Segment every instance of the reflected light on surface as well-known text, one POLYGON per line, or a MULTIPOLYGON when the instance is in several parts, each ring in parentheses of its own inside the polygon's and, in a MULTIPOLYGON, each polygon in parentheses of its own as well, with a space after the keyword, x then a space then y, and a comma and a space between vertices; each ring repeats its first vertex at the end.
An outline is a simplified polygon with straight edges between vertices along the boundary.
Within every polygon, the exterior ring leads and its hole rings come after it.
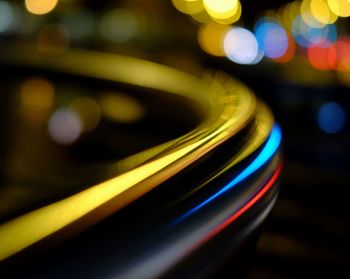
POLYGON ((319 109, 317 117, 319 127, 323 131, 330 134, 334 134, 339 132, 344 128, 346 115, 344 110, 338 103, 334 102, 330 102, 323 104, 319 109))
POLYGON ((199 13, 202 9, 203 11, 203 4, 202 0, 172 0, 172 2, 175 8, 181 12, 185 14, 194 14, 199 13))
POLYGON ((99 102, 103 115, 113 121, 124 123, 130 123, 135 122, 141 119, 145 113, 144 109, 138 101, 130 96, 125 94, 110 92, 111 93, 106 93, 100 97, 99 102))
POLYGON ((203 3, 204 7, 208 13, 213 19, 224 20, 231 18, 235 15, 238 9, 238 0, 203 0, 203 3))
POLYGON ((46 14, 52 11, 56 6, 58 2, 58 0, 25 0, 25 5, 27 10, 31 13, 38 15, 46 14))
POLYGON ((139 26, 138 20, 134 13, 129 10, 125 9, 118 9, 107 11, 102 17, 99 28, 102 36, 106 39, 116 43, 119 43, 128 41, 134 37, 138 31, 139 26))
POLYGON ((349 17, 350 15, 350 1, 348 0, 327 0, 330 10, 335 14, 340 17, 349 17))
POLYGON ((226 33, 224 40, 224 50, 227 57, 232 61, 239 64, 252 64, 257 63, 256 59, 258 55, 259 50, 257 41, 253 33, 252 33, 246 29, 239 27, 234 27, 226 33))
POLYGON ((316 46, 313 46, 307 49, 307 55, 310 65, 317 70, 328 71, 332 70, 335 66, 337 61, 337 55, 334 46, 330 46, 329 48, 324 48, 316 46))
POLYGON ((288 37, 286 31, 277 23, 265 18, 261 18, 257 23, 255 27, 255 35, 259 45, 259 48, 263 51, 265 56, 271 58, 278 58, 283 56, 287 50, 288 46, 288 37))
POLYGON ((337 59, 336 70, 342 72, 346 72, 350 71, 350 37, 345 37, 338 40, 334 43, 334 45, 337 55, 337 59))
POLYGON ((330 10, 326 0, 311 0, 310 5, 310 11, 313 17, 319 22, 325 24, 329 24, 333 23, 337 20, 338 16, 336 15, 330 10))
POLYGON ((227 26, 213 23, 211 24, 202 25, 199 29, 198 34, 198 40, 199 44, 203 50, 209 54, 216 56, 225 56, 224 47, 223 48, 224 42, 224 38, 229 29, 227 26))
POLYGON ((54 88, 52 84, 46 79, 37 77, 38 78, 31 78, 25 81, 24 82, 21 87, 20 92, 21 110, 26 120, 29 120, 33 124, 39 124, 43 123, 48 116, 53 106, 54 102, 54 88))
POLYGON ((0 33, 8 31, 11 27, 14 21, 14 12, 12 6, 8 3, 4 1, 0 1, 0 33))
POLYGON ((56 110, 51 116, 48 125, 48 132, 52 140, 59 144, 68 145, 76 141, 80 135, 82 129, 82 125, 80 121, 79 116, 73 111, 67 108, 62 108, 56 110))
POLYGON ((62 24, 51 23, 53 24, 48 24, 42 27, 39 32, 37 38, 37 48, 40 52, 49 53, 60 53, 66 51, 68 47, 70 40, 70 35, 68 29, 62 24))
POLYGON ((84 132, 93 130, 98 124, 101 118, 101 110, 99 106, 96 101, 95 102, 92 98, 86 97, 79 97, 75 99, 69 104, 69 108, 73 111, 79 116, 81 124, 82 124, 82 131, 85 131, 84 132))

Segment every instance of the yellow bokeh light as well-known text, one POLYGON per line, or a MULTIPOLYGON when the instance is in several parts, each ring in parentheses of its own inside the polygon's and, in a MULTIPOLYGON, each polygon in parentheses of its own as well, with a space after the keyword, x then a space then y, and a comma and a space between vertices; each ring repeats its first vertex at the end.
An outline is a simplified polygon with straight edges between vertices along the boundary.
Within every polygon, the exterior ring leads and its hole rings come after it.
POLYGON ((97 103, 97 102, 92 99, 93 98, 85 97, 79 97, 75 99, 69 104, 69 108, 78 115, 81 121, 83 131, 90 131, 94 129, 97 125, 99 122, 101 118, 101 109, 97 103))
POLYGON ((209 15, 215 19, 222 20, 228 19, 234 16, 238 9, 238 0, 203 0, 204 7, 207 11, 209 15))
POLYGON ((229 29, 229 27, 228 26, 213 23, 211 24, 202 25, 198 32, 198 40, 199 44, 204 51, 212 55, 217 56, 225 56, 225 53, 223 47, 223 43, 225 35, 229 29))
POLYGON ((214 18, 214 20, 218 23, 223 24, 227 24, 225 25, 231 24, 236 22, 240 19, 242 12, 242 8, 240 2, 238 2, 237 8, 232 16, 228 18, 224 19, 214 18))
POLYGON ((350 16, 350 1, 346 0, 328 0, 328 5, 331 11, 335 14, 340 17, 346 17, 350 16))
POLYGON ((31 78, 27 80, 22 84, 21 89, 21 99, 22 105, 32 111, 44 111, 51 108, 53 104, 54 92, 54 88, 52 84, 47 80, 43 78, 38 77, 36 78, 31 78))
POLYGON ((338 16, 333 13, 329 8, 327 2, 327 0, 311 0, 310 5, 310 9, 311 13, 315 19, 321 23, 325 24, 329 24, 333 23, 337 20, 338 16))
POLYGON ((283 9, 282 18, 282 22, 285 28, 289 31, 291 31, 293 22, 295 18, 299 15, 300 9, 300 2, 298 1, 287 3, 283 9))
POLYGON ((131 123, 135 122, 139 120, 144 116, 145 112, 144 108, 136 99, 131 96, 120 92, 107 92, 100 97, 99 102, 102 112, 106 118, 109 118, 110 120, 122 123, 131 123))
POLYGON ((303 21, 309 26, 315 28, 321 28, 325 26, 325 23, 323 23, 317 20, 314 16, 311 10, 311 0, 305 0, 301 3, 300 10, 300 14, 303 21))
POLYGON ((292 25, 292 20, 290 18, 290 7, 291 3, 287 3, 283 8, 281 14, 281 21, 284 27, 288 30, 290 30, 292 25))
POLYGON ((274 20, 283 25, 284 25, 284 18, 283 20, 284 14, 284 6, 281 7, 275 11, 274 17, 272 17, 274 20))
POLYGON ((289 16, 292 21, 296 18, 295 17, 299 15, 301 3, 300 1, 295 1, 291 3, 290 2, 289 11, 289 16))
POLYGON ((20 89, 20 93, 21 111, 26 120, 32 124, 37 125, 43 124, 45 120, 48 116, 54 104, 54 88, 52 84, 46 79, 39 77, 30 78, 23 82, 20 89))
POLYGON ((213 22, 213 20, 210 16, 205 9, 202 9, 200 12, 196 13, 190 15, 194 20, 200 23, 207 23, 205 24, 213 22))
POLYGON ((185 14, 194 14, 199 13, 202 9, 203 11, 203 4, 202 0, 172 0, 172 2, 175 8, 181 12, 185 14))
POLYGON ((28 11, 34 14, 40 15, 49 13, 50 12, 55 8, 58 2, 58 0, 25 0, 25 5, 28 11))

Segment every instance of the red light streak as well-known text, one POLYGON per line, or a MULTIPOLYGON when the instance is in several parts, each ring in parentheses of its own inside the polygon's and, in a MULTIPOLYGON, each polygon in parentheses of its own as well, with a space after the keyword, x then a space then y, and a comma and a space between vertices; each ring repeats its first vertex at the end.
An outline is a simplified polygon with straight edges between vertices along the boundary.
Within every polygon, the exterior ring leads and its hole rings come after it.
POLYGON ((240 209, 232 215, 208 234, 205 238, 201 240, 199 244, 204 243, 218 234, 231 224, 247 211, 266 194, 272 187, 278 178, 281 172, 282 166, 282 164, 279 164, 276 170, 270 179, 264 187, 247 203, 240 209))

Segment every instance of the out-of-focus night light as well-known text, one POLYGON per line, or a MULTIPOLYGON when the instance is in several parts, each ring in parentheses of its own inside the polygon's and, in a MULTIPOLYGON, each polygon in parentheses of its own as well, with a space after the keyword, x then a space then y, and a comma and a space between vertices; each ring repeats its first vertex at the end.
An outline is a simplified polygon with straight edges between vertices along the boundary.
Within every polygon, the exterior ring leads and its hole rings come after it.
POLYGON ((20 93, 21 111, 25 119, 32 124, 37 125, 44 125, 46 122, 51 111, 54 103, 54 87, 51 82, 46 79, 39 77, 35 77, 27 79, 23 83, 20 89, 20 93))
POLYGON ((342 106, 335 102, 328 102, 324 104, 319 108, 319 109, 317 117, 319 127, 323 131, 330 134, 334 134, 339 132, 344 128, 346 119, 346 114, 342 106))
POLYGON ((293 36, 297 43, 302 47, 306 48, 312 45, 317 45, 327 47, 336 40, 337 36, 337 30, 334 24, 325 25, 323 28, 313 28, 308 25, 304 22, 299 15, 293 22, 292 31, 293 36))
POLYGON ((57 143, 64 145, 68 145, 76 141, 79 137, 81 133, 82 129, 82 125, 80 121, 79 116, 73 111, 67 108, 62 108, 55 111, 51 116, 48 125, 48 131, 51 138, 57 143))
POLYGON ((308 25, 313 28, 321 28, 325 26, 325 23, 323 23, 317 20, 314 16, 311 9, 311 0, 304 0, 301 2, 300 9, 300 15, 303 21, 308 25))
POLYGON ((213 22, 213 20, 210 16, 205 9, 202 9, 201 11, 197 13, 191 14, 190 15, 194 20, 200 23, 207 24, 213 22))
POLYGON ((209 24, 203 25, 199 28, 198 35, 198 40, 199 44, 203 50, 209 54, 216 56, 225 56, 224 47, 224 40, 225 36, 229 29, 229 27, 225 25, 215 24, 216 23, 213 23, 209 24))
POLYGON ((203 4, 202 0, 172 0, 172 2, 175 8, 181 12, 185 14, 194 14, 199 13, 202 9, 203 11, 203 4))
POLYGON ((265 56, 271 58, 278 58, 283 56, 287 50, 288 46, 288 37, 286 32, 282 26, 277 23, 270 20, 271 19, 263 18, 256 23, 255 28, 255 35, 259 45, 259 48, 263 51, 265 56))
POLYGON ((238 27, 234 27, 226 33, 224 40, 224 50, 227 57, 232 61, 239 64, 255 64, 259 62, 255 60, 258 56, 259 50, 258 43, 253 33, 244 28, 238 27))
POLYGON ((309 62, 314 69, 319 70, 328 71, 334 69, 335 66, 337 61, 337 56, 336 51, 333 45, 329 46, 331 47, 326 48, 315 46, 309 47, 307 50, 307 55, 309 62))
POLYGON ((237 13, 239 6, 239 1, 237 0, 203 0, 203 3, 204 7, 210 16, 215 20, 227 20, 233 17, 237 13))
POLYGON ((300 13, 300 3, 299 1, 295 1, 293 2, 287 3, 283 9, 282 16, 282 22, 284 27, 290 32, 292 31, 292 26, 295 19, 300 13))
POLYGON ((330 10, 335 14, 340 17, 349 17, 350 15, 350 1, 348 0, 327 0, 330 10))
POLYGON ((54 100, 54 88, 52 84, 47 80, 43 78, 31 78, 27 80, 22 84, 20 93, 22 106, 31 111, 32 113, 38 111, 45 111, 51 108, 53 104, 54 100))
POLYGON ((337 20, 338 16, 331 11, 327 3, 327 0, 311 0, 310 3, 310 11, 313 17, 319 22, 323 24, 329 24, 333 23, 337 20))
POLYGON ((138 31, 139 25, 138 20, 136 16, 132 11, 124 9, 118 9, 107 11, 102 17, 100 25, 100 32, 103 37, 108 40, 116 43, 120 43, 125 42, 131 39, 135 36, 138 31))
POLYGON ((12 7, 9 3, 4 1, 0 1, 0 33, 8 31, 11 27, 14 21, 14 12, 12 7))
POLYGON ((231 17, 226 18, 222 19, 218 18, 213 18, 215 22, 222 24, 227 24, 225 25, 231 24, 236 22, 240 19, 242 12, 242 7, 240 2, 238 0, 237 4, 238 3, 237 9, 235 11, 232 15, 231 17))
POLYGON ((104 115, 106 117, 113 121, 124 123, 132 123, 137 121, 142 118, 145 113, 143 106, 135 99, 125 94, 117 92, 108 92, 104 94, 99 98, 99 104, 104 115))
POLYGON ((336 70, 342 72, 346 72, 350 71, 350 37, 344 37, 339 39, 334 43, 334 47, 336 51, 337 55, 337 59, 336 70))
POLYGON ((28 11, 31 13, 38 15, 46 14, 52 11, 56 6, 58 2, 58 0, 25 0, 25 5, 28 11))
POLYGON ((280 57, 272 59, 277 62, 284 63, 288 62, 289 61, 295 56, 296 50, 296 45, 293 39, 290 35, 286 35, 288 36, 288 46, 286 52, 280 57))
POLYGON ((250 65, 254 65, 259 63, 264 57, 264 52, 259 49, 258 48, 258 52, 255 58, 250 64, 250 65))
POLYGON ((70 35, 68 30, 66 26, 62 24, 58 23, 51 23, 43 26, 39 31, 37 37, 37 48, 40 52, 53 53, 57 53, 64 52, 68 47, 70 40, 70 35))
POLYGON ((86 97, 79 97, 75 99, 69 104, 69 108, 73 111, 79 116, 81 124, 82 124, 82 129, 84 132, 93 130, 98 124, 101 118, 101 110, 99 106, 96 101, 95 102, 92 98, 86 97))

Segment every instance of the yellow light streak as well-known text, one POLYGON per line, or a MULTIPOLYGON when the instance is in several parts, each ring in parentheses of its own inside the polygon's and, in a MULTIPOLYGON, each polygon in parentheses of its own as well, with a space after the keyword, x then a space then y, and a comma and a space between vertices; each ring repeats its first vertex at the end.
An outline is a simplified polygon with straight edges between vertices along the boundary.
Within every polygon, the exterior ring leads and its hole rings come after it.
POLYGON ((16 45, 7 48, 7 56, 1 59, 10 59, 14 65, 25 63, 35 68, 60 71, 107 80, 122 82, 165 91, 170 93, 184 96, 211 109, 207 112, 207 117, 200 126, 188 134, 173 141, 173 146, 167 146, 161 156, 159 152, 154 154, 158 158, 150 159, 145 163, 118 176, 93 186, 69 197, 20 216, 0 226, 0 261, 55 233, 79 220, 78 230, 82 230, 86 226, 98 221, 102 218, 111 214, 128 204, 184 168, 191 164, 242 129, 254 115, 256 104, 254 96, 242 85, 224 76, 215 77, 208 83, 196 78, 172 69, 149 62, 115 55, 77 50, 69 50, 66 54, 48 55, 40 55, 36 52, 28 51, 29 47, 16 45))

